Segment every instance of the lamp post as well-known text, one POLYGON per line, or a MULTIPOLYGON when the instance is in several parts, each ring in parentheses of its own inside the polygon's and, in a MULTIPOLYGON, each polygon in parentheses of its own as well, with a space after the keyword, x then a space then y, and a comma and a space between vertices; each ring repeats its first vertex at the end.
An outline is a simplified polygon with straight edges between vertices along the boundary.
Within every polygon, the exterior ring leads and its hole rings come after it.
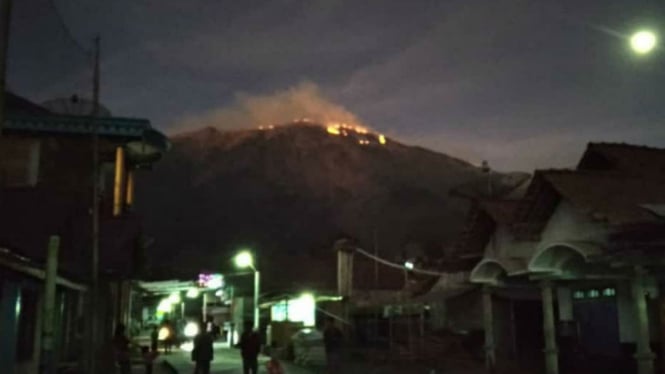
POLYGON ((254 327, 257 331, 259 328, 259 303, 260 281, 260 273, 256 268, 254 263, 254 259, 250 251, 240 251, 235 257, 234 259, 236 267, 243 268, 251 268, 254 273, 254 322, 253 320, 254 327))

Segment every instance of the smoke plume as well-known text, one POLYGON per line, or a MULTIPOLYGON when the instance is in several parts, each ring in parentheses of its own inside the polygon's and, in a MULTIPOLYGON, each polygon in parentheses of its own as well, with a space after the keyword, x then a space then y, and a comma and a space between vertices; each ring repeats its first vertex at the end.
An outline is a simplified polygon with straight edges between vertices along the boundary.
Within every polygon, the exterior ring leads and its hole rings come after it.
POLYGON ((175 126, 175 132, 181 132, 209 126, 226 130, 231 129, 254 128, 261 126, 277 125, 287 123, 296 120, 306 119, 310 122, 324 124, 328 122, 342 122, 355 125, 365 126, 359 118, 339 104, 334 103, 324 96, 316 84, 309 82, 303 82, 288 89, 265 95, 257 95, 237 94, 233 102, 229 105, 198 116, 186 118, 175 126))

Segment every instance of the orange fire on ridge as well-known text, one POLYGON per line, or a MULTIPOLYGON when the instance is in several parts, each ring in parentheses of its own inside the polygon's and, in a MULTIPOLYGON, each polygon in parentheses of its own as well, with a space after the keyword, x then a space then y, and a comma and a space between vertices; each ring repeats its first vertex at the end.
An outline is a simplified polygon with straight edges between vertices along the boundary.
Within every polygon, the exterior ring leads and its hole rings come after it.
MULTIPOLYGON (((382 134, 373 133, 367 128, 362 126, 349 124, 342 122, 326 122, 323 126, 328 134, 332 136, 336 136, 347 137, 354 134, 361 137, 357 140, 359 145, 368 145, 373 143, 381 145, 385 145, 387 142, 387 138, 382 134)), ((292 120, 295 122, 314 124, 315 122, 308 118, 304 117, 303 118, 299 118, 292 120)), ((272 130, 280 126, 272 125, 262 125, 257 128, 260 130, 272 130)))
MULTIPOLYGON (((366 128, 361 126, 355 125, 349 125, 345 123, 331 122, 326 125, 326 130, 328 134, 335 136, 347 136, 354 131, 356 134, 366 136, 370 134, 370 131, 366 128)), ((377 143, 384 146, 387 142, 386 137, 382 134, 377 134, 376 139, 377 143)), ((358 140, 358 144, 363 145, 368 145, 372 142, 369 139, 366 138, 358 140)))

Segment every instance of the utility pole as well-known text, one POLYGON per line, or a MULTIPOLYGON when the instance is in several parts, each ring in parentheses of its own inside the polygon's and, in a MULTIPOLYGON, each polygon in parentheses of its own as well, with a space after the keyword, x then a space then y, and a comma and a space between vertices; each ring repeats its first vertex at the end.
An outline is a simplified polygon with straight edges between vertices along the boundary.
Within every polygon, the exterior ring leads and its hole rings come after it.
POLYGON ((60 237, 55 235, 50 237, 48 247, 45 280, 43 307, 41 348, 41 353, 40 374, 55 374, 55 354, 54 350, 55 312, 55 302, 56 284, 58 260, 58 254, 60 242, 60 237))
POLYGON ((3 2, 0 6, 0 83, 0 138, 2 135, 3 129, 6 118, 6 104, 5 100, 6 92, 6 71, 9 41, 11 14, 12 0, 0 0, 3 2))
MULTIPOLYGON (((373 330, 375 342, 379 340, 379 336, 380 312, 378 307, 374 314, 374 323, 373 330)), ((373 261, 374 263, 374 291, 378 293, 379 287, 379 264, 377 261, 373 261)), ((374 252, 374 256, 378 258, 379 256, 377 231, 375 227, 372 231, 374 252)))
POLYGON ((90 344, 88 345, 89 353, 89 359, 88 366, 90 374, 97 373, 97 361, 96 363, 98 343, 97 338, 98 318, 98 314, 99 262, 99 230, 100 232, 99 212, 99 129, 97 120, 99 109, 100 73, 100 36, 98 35, 94 38, 93 61, 93 106, 91 115, 92 133, 92 154, 93 163, 92 168, 92 229, 91 282, 89 316, 90 320, 89 333, 90 344))

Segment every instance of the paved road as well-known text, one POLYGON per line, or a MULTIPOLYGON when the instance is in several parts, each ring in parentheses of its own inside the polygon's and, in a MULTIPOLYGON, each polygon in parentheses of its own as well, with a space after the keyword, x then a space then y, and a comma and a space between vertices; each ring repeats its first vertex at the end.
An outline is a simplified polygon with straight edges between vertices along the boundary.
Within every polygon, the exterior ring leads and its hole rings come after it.
MULTIPOLYGON (((215 348, 214 359, 211 365, 211 374, 242 374, 242 362, 238 350, 226 348, 215 348)), ((177 350, 171 354, 161 357, 167 362, 180 374, 192 374, 195 364, 191 361, 189 352, 177 350)), ((299 367, 285 364, 286 374, 315 374, 315 372, 299 367)), ((268 359, 266 356, 259 359, 259 373, 266 373, 265 364, 268 359)))
MULTIPOLYGON (((356 362, 352 364, 346 363, 341 374, 431 374, 433 370, 408 364, 398 365, 385 365, 377 366, 361 362, 356 362)), ((217 346, 215 349, 215 358, 211 365, 211 374, 242 374, 242 363, 238 350, 217 346)), ((191 353, 177 350, 170 355, 160 356, 163 360, 168 362, 177 372, 177 374, 189 374, 193 373, 194 365, 189 358, 191 353)), ((323 374, 323 370, 308 369, 297 366, 290 363, 283 363, 286 374, 323 374)), ((485 373, 477 368, 471 369, 456 369, 451 368, 444 370, 438 370, 434 372, 437 374, 474 374, 485 373)), ((265 364, 268 359, 266 356, 259 359, 259 373, 266 373, 265 364)))

